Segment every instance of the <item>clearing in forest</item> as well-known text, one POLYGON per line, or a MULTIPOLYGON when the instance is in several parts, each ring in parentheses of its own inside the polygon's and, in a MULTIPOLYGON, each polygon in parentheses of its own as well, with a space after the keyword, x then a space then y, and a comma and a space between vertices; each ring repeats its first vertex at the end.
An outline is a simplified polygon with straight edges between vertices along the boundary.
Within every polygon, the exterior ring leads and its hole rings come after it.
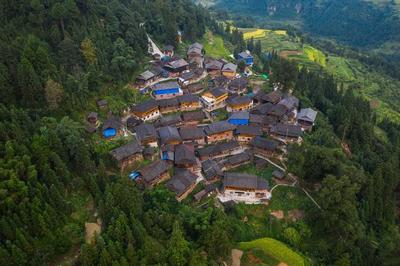
POLYGON ((270 238, 262 238, 248 242, 240 242, 240 249, 248 251, 249 250, 254 250, 258 249, 263 251, 267 255, 277 260, 277 261, 285 263, 290 266, 301 266, 306 265, 304 257, 294 251, 285 244, 277 240, 270 238))

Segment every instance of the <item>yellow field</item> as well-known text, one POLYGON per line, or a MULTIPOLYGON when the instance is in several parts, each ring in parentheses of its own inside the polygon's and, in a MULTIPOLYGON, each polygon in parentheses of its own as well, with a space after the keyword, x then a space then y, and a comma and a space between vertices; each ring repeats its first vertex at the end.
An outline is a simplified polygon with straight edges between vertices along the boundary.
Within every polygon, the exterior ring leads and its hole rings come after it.
POLYGON ((252 39, 250 38, 258 39, 262 39, 266 37, 267 35, 268 34, 272 32, 273 33, 279 35, 287 35, 287 32, 284 30, 277 30, 259 29, 249 29, 243 30, 245 29, 239 29, 243 32, 243 36, 245 40, 252 39))

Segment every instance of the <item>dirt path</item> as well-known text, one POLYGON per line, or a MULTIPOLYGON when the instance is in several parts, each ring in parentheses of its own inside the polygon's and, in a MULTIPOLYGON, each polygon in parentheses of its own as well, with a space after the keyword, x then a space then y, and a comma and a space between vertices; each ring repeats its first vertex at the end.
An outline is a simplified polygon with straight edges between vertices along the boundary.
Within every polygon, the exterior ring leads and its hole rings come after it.
POLYGON ((240 266, 241 262, 241 258, 243 255, 243 251, 236 249, 232 249, 231 253, 232 259, 232 266, 240 266))

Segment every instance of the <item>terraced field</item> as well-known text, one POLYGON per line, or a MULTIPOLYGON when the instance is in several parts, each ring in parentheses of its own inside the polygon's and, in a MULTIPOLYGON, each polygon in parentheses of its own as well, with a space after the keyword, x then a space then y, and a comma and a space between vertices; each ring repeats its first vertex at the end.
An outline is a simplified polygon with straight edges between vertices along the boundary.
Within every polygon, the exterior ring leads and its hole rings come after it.
POLYGON ((377 112, 378 119, 388 118, 393 121, 400 123, 400 100, 398 96, 398 88, 400 88, 400 82, 368 68, 357 60, 353 60, 334 55, 329 55, 318 49, 309 45, 302 45, 301 41, 281 32, 253 28, 245 29, 239 29, 244 33, 244 37, 248 39, 252 37, 261 41, 263 51, 268 52, 275 50, 283 57, 290 60, 294 60, 303 65, 311 69, 318 69, 322 67, 336 78, 339 82, 343 82, 346 88, 352 85, 359 89, 358 92, 364 97, 371 102, 371 105, 377 112))

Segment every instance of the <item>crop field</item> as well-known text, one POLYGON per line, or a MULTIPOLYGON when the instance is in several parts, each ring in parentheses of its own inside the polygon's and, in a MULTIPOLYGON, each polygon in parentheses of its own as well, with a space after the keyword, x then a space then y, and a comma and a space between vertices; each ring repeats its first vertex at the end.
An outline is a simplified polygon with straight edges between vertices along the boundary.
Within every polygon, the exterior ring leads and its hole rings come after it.
POLYGON ((284 30, 279 30, 259 29, 255 29, 251 28, 243 29, 241 28, 239 29, 242 33, 243 31, 243 36, 245 40, 248 40, 252 38, 257 39, 262 39, 267 37, 267 35, 273 34, 283 36, 287 36, 287 32, 284 30))
POLYGON ((291 249, 283 243, 277 240, 270 238, 262 238, 248 242, 240 242, 240 248, 244 250, 262 250, 269 257, 271 257, 280 262, 283 262, 290 266, 302 266, 306 265, 305 259, 299 254, 291 249))

